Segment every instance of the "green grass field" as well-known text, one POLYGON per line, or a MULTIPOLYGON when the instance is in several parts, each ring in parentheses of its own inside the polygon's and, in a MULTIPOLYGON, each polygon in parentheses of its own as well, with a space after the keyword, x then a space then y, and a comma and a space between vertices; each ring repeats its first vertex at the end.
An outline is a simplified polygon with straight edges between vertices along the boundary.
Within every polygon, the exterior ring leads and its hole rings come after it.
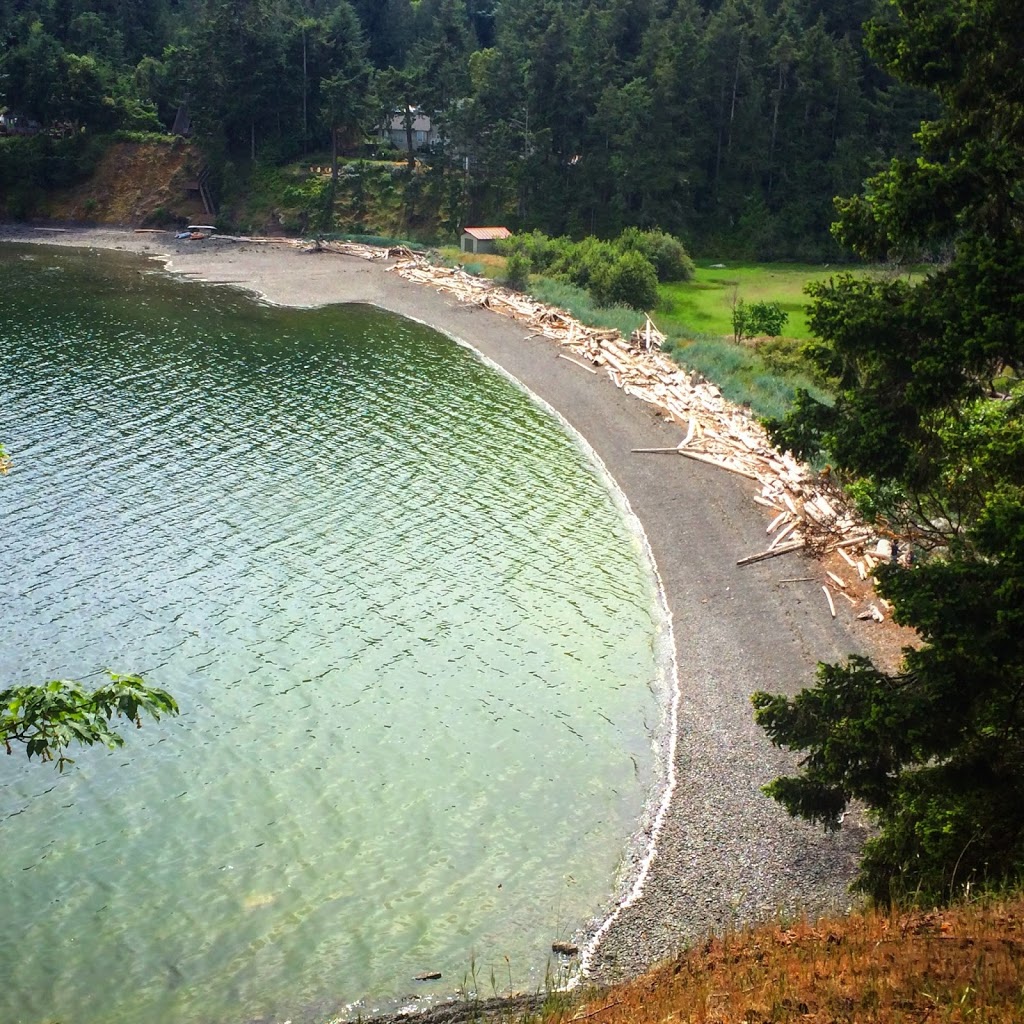
POLYGON ((807 316, 806 284, 855 268, 799 264, 726 263, 725 267, 698 260, 694 281, 659 286, 660 305, 652 317, 669 339, 665 346, 680 363, 703 374, 720 386, 729 400, 750 406, 759 417, 781 418, 792 403, 797 388, 803 388, 825 401, 828 396, 812 365, 803 357, 803 342, 811 337, 807 316), (732 308, 738 298, 749 304, 761 301, 779 303, 790 316, 781 338, 754 344, 733 342, 732 308))
POLYGON ((732 335, 732 305, 737 297, 748 304, 759 301, 778 302, 789 315, 784 336, 806 341, 811 335, 807 324, 805 287, 810 281, 822 280, 851 268, 796 264, 727 263, 724 268, 711 266, 710 261, 697 261, 697 272, 694 281, 659 286, 659 293, 663 306, 655 314, 655 320, 662 331, 671 336, 682 336, 699 334, 732 335))

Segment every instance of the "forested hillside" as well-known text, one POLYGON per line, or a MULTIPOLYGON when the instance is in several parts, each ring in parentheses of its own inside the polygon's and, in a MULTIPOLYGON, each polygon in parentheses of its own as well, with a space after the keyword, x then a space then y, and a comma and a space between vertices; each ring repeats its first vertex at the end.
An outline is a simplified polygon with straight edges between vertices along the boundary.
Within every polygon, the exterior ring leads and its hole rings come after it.
POLYGON ((114 130, 169 131, 183 113, 222 191, 244 186, 254 168, 336 151, 346 158, 381 155, 380 129, 411 106, 431 119, 434 145, 416 153, 421 174, 406 174, 411 197, 431 189, 449 232, 461 224, 491 220, 554 234, 614 236, 625 226, 658 227, 683 237, 693 247, 765 258, 839 256, 828 234, 834 195, 848 194, 902 148, 927 109, 921 95, 897 84, 872 63, 862 46, 862 23, 877 5, 871 0, 355 0, 0 0, 0 109, 25 130, 35 121, 47 139, 13 155, 6 143, 0 151, 0 184, 20 189, 70 181, 92 158, 86 141, 114 130))

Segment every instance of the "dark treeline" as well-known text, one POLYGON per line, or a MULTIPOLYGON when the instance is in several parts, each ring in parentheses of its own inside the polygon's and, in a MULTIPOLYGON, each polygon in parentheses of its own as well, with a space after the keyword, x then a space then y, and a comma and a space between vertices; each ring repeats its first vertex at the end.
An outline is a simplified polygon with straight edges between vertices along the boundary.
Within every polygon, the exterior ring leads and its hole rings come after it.
POLYGON ((426 160, 466 222, 495 220, 556 234, 612 236, 627 226, 658 227, 686 238, 693 247, 771 258, 837 255, 828 233, 834 195, 849 194, 900 149, 926 111, 919 95, 891 81, 864 54, 861 25, 877 6, 874 0, 320 0, 0 0, 0 108, 66 131, 168 130, 184 104, 213 168, 290 160, 333 147, 353 155, 393 113, 414 105, 429 114, 441 137, 426 160))

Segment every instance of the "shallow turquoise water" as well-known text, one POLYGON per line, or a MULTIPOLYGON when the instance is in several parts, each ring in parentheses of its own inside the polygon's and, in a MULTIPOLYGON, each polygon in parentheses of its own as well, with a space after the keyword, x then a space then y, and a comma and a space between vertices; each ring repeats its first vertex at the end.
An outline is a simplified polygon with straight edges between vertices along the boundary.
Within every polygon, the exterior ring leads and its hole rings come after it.
POLYGON ((652 741, 659 722, 659 611, 642 547, 601 475, 574 441, 516 387, 437 332, 363 306, 299 312, 269 308, 227 291, 171 281, 134 261, 93 253, 0 246, 0 434, 16 464, 0 485, 0 607, 4 608, 0 676, 6 685, 66 676, 98 681, 104 669, 139 672, 177 695, 184 714, 130 734, 122 751, 82 751, 69 772, 0 757, 0 852, 6 875, 0 950, 0 1021, 170 1024, 324 1018, 359 1000, 363 1013, 407 996, 451 993, 475 970, 481 994, 542 984, 550 946, 610 907, 616 876, 657 770, 652 741), (426 970, 443 972, 440 983, 411 980, 426 970))

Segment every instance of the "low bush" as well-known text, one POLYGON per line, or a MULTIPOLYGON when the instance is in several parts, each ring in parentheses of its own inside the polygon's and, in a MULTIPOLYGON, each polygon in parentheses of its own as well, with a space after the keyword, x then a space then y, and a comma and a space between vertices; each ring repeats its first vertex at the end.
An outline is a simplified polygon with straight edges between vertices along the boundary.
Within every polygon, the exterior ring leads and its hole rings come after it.
POLYGON ((528 256, 521 252, 513 252, 507 257, 506 262, 504 283, 510 288, 521 292, 526 289, 531 271, 531 262, 528 256))
POLYGON ((108 136, 112 141, 142 144, 154 144, 173 147, 177 141, 178 137, 169 134, 159 128, 159 121, 157 127, 144 130, 121 128, 114 131, 108 136))
POLYGON ((533 270, 538 273, 547 273, 555 262, 561 258, 573 243, 567 238, 552 238, 535 229, 533 232, 514 235, 509 238, 496 240, 496 250, 499 254, 508 257, 518 253, 528 259, 533 270))
POLYGON ((657 301, 657 281, 690 280, 694 271, 693 264, 679 240, 661 231, 644 231, 629 227, 616 240, 608 241, 589 236, 576 243, 565 237, 551 238, 536 230, 499 241, 497 251, 508 259, 517 256, 528 260, 533 272, 557 279, 590 291, 594 302, 600 304, 629 305, 635 308, 653 309, 657 301), (653 278, 654 290, 649 286, 653 278))
POLYGON ((744 300, 739 299, 735 301, 732 310, 732 323, 734 340, 737 344, 750 334, 749 325, 750 320, 748 308, 744 300))
MULTIPOLYGON (((582 288, 591 289, 595 281, 600 281, 616 259, 616 251, 610 244, 593 237, 588 237, 577 243, 566 245, 549 268, 551 275, 582 288)), ((600 303, 601 299, 595 293, 594 300, 600 303)))
POLYGON ((642 231, 637 228, 626 228, 613 243, 621 252, 636 251, 643 255, 652 265, 657 273, 658 281, 665 283, 692 280, 695 270, 694 263, 679 240, 673 236, 659 230, 642 231))
POLYGON ((751 334, 757 335, 761 334, 776 337, 780 336, 789 318, 788 314, 778 302, 757 301, 750 304, 748 312, 749 317, 748 326, 751 334))
MULTIPOLYGON (((167 228, 182 227, 187 222, 185 218, 177 216, 165 206, 158 206, 143 219, 143 226, 169 229, 167 228)), ((85 211, 87 215, 91 212, 89 208, 89 200, 85 201, 85 211)))
POLYGON ((626 306, 642 311, 651 310, 656 306, 658 295, 658 279, 654 267, 639 251, 627 251, 619 256, 610 266, 603 268, 593 282, 591 290, 597 300, 603 305, 615 305, 626 306))
POLYGON ((732 308, 732 322, 735 340, 739 342, 745 338, 760 335, 779 337, 789 318, 788 314, 778 302, 757 301, 748 305, 740 298, 732 308))
POLYGON ((820 375, 817 368, 806 356, 804 343, 789 339, 775 337, 757 345, 757 352, 765 366, 772 373, 784 376, 796 376, 800 375, 815 379, 820 375))

